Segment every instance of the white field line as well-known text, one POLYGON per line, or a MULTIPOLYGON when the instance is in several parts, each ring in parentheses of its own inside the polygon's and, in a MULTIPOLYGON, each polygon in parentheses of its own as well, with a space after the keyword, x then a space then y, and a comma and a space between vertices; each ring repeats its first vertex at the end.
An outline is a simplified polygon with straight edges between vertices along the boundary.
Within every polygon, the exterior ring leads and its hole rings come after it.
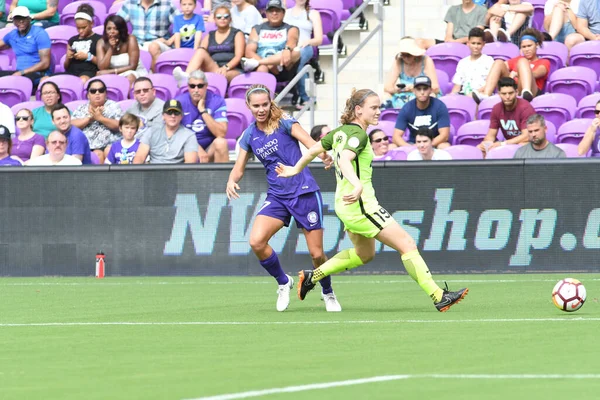
POLYGON ((162 322, 131 322, 125 321, 103 322, 50 322, 28 323, 0 323, 0 328, 5 327, 66 327, 89 326, 243 326, 296 325, 347 325, 390 324, 433 324, 456 323, 505 323, 550 322, 596 322, 600 321, 600 317, 578 317, 572 318, 566 317, 564 318, 533 318, 499 319, 471 319, 441 320, 356 320, 330 321, 267 321, 263 322, 255 321, 184 321, 162 322))
POLYGON ((417 374, 413 375, 397 375, 379 376, 368 378, 331 382, 293 386, 235 393, 189 399, 192 400, 223 400, 244 399, 254 397, 259 397, 274 394, 300 392, 304 391, 365 384, 389 381, 412 379, 467 379, 490 380, 496 379, 505 380, 522 380, 526 379, 541 380, 558 379, 562 380, 569 379, 577 380, 590 379, 600 379, 600 374, 511 374, 507 375, 495 374, 417 374))

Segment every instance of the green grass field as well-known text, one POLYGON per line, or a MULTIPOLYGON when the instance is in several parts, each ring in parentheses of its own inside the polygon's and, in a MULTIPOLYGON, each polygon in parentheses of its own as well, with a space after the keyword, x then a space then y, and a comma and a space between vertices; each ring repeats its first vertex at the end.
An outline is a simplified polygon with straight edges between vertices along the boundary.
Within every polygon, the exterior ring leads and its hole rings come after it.
POLYGON ((437 277, 439 283, 446 279, 451 289, 467 286, 471 289, 465 300, 445 314, 437 312, 426 295, 406 276, 334 276, 334 288, 343 307, 343 313, 326 313, 317 291, 311 292, 303 303, 293 296, 289 309, 282 313, 275 312, 276 284, 267 277, 71 278, 0 279, 0 399, 197 399, 213 396, 220 399, 249 398, 255 390, 258 398, 273 399, 577 399, 600 399, 600 309, 597 298, 600 291, 600 275, 573 274, 587 286, 587 302, 577 313, 563 313, 553 306, 550 295, 555 282, 568 275, 530 275, 461 275, 437 277), (269 390, 290 387, 287 391, 269 390))

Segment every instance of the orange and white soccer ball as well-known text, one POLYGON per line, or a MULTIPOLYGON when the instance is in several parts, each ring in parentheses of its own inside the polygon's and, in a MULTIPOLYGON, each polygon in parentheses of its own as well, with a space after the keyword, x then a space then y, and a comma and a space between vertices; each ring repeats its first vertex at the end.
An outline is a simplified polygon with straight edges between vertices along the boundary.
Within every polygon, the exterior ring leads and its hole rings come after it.
POLYGON ((552 294, 552 300, 556 307, 563 311, 570 312, 576 311, 582 307, 586 299, 586 290, 582 283, 579 280, 571 278, 566 278, 559 281, 554 287, 552 294))

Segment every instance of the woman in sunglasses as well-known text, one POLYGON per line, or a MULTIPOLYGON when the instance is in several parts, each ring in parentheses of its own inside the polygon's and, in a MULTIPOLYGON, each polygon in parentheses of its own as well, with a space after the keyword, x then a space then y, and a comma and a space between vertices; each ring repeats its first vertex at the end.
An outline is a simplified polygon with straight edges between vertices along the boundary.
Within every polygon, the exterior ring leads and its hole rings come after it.
POLYGON ((600 153, 600 135, 598 135, 600 126, 600 101, 598 101, 595 106, 595 117, 586 131, 583 137, 578 146, 578 152, 580 156, 587 154, 591 147, 593 155, 600 153))
POLYGON ((100 79, 91 79, 87 85, 87 96, 89 101, 81 105, 73 112, 72 119, 72 124, 83 131, 89 142, 90 148, 98 157, 100 164, 104 163, 104 160, 110 149, 110 144, 117 140, 121 140, 121 135, 119 131, 119 120, 123 114, 121 107, 115 102, 107 99, 107 87, 100 79))
POLYGON ((390 137, 386 136, 388 135, 380 129, 373 129, 368 136, 375 156, 374 161, 382 160, 385 155, 387 154, 390 149, 397 147, 395 144, 391 143, 390 137))
POLYGON ((220 6, 215 11, 214 16, 217 30, 209 32, 201 41, 200 48, 195 53, 184 72, 180 67, 176 67, 173 71, 173 75, 178 82, 179 86, 184 86, 187 82, 190 73, 196 70, 200 70, 207 72, 217 73, 226 77, 229 81, 241 73, 240 62, 245 50, 245 40, 243 32, 231 27, 231 14, 230 9, 224 6, 220 6))
POLYGON ((25 108, 18 111, 15 117, 15 119, 17 130, 17 135, 12 144, 11 155, 19 158, 24 162, 44 154, 46 148, 44 137, 35 133, 32 129, 34 121, 32 112, 28 109, 25 108))
POLYGON ((52 121, 51 110, 57 104, 62 103, 62 98, 59 87, 55 82, 47 81, 41 84, 40 91, 41 99, 44 104, 43 106, 36 108, 32 110, 34 124, 33 129, 37 134, 41 135, 45 138, 53 131, 57 129, 52 121))

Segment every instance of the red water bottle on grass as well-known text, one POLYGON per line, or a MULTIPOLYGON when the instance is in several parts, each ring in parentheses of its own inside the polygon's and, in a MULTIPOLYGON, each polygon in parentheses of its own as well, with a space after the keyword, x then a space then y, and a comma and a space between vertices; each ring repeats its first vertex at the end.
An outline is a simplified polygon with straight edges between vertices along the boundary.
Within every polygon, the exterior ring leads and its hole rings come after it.
POLYGON ((105 274, 105 256, 104 254, 101 250, 100 252, 96 254, 96 263, 95 274, 96 278, 104 278, 105 274))

